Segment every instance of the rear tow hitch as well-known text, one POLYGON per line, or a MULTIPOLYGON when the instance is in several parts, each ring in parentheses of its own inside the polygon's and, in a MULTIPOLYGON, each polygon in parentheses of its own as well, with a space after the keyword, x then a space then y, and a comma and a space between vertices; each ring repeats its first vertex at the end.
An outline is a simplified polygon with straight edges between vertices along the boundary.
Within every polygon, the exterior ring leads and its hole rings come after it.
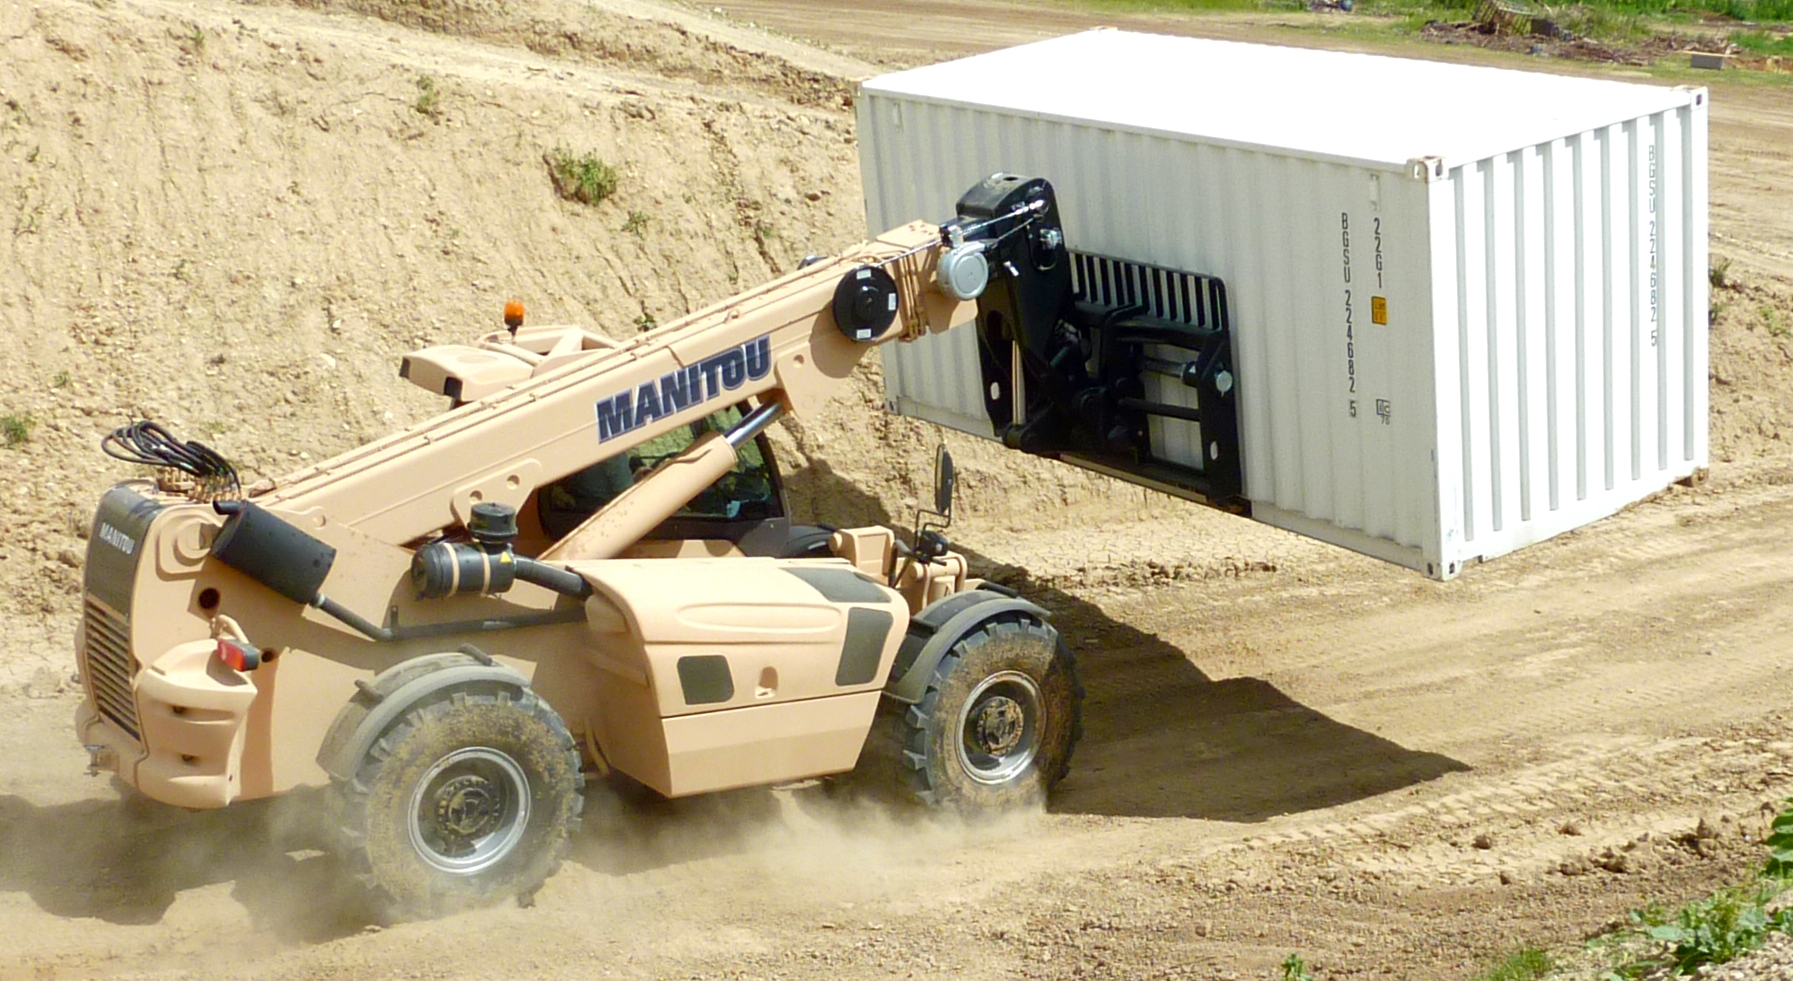
POLYGON ((90 761, 86 771, 88 776, 97 776, 104 772, 112 772, 116 770, 117 764, 117 755, 115 750, 111 747, 99 744, 83 744, 83 748, 90 754, 90 761))

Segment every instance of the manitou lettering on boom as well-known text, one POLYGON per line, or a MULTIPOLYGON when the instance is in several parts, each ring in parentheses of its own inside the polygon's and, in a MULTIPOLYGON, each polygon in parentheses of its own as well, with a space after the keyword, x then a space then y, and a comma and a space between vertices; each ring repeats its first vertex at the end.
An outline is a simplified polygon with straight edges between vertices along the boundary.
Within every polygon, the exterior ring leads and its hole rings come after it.
POLYGON ((764 378, 771 369, 769 334, 758 338, 615 395, 596 401, 596 413, 600 443, 628 433, 657 419, 715 399, 727 391, 738 389, 747 381, 764 378))

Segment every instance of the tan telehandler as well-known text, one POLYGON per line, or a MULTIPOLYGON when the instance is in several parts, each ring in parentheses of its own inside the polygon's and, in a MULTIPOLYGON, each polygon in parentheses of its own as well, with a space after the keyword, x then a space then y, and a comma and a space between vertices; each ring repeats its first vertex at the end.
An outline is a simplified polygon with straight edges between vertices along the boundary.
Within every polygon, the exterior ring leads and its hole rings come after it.
POLYGON ((891 528, 791 529, 764 428, 784 414, 812 411, 837 391, 867 350, 977 321, 992 366, 991 411, 1017 429, 1049 430, 1054 403, 1037 351, 1015 323, 1116 321, 1074 294, 1050 185, 1000 174, 972 188, 946 226, 913 223, 627 342, 573 328, 524 326, 520 306, 476 345, 428 348, 405 356, 400 375, 455 402, 447 414, 245 493, 229 462, 146 421, 115 431, 105 449, 157 472, 113 487, 99 504, 88 551, 78 659, 86 694, 75 724, 94 765, 159 802, 206 809, 326 783, 344 855, 401 915, 425 915, 531 893, 556 869, 581 810, 585 772, 620 773, 669 797, 844 773, 859 764, 876 716, 893 743, 865 759, 887 759, 921 802, 978 809, 1039 798, 1065 774, 1080 728, 1081 693, 1068 652, 1040 607, 972 576, 940 532, 951 510, 952 460, 941 452, 933 515, 904 543, 891 528))

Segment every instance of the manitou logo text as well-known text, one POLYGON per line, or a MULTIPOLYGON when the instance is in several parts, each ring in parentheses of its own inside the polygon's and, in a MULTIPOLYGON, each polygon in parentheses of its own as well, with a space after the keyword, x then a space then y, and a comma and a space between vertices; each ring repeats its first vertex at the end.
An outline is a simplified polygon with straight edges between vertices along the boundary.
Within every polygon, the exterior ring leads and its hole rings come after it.
POLYGON ((771 367, 769 335, 765 335, 639 386, 596 402, 596 413, 600 442, 632 431, 658 419, 717 398, 727 391, 738 389, 747 381, 765 378, 771 367))
POLYGON ((107 523, 102 521, 98 532, 100 539, 118 549, 127 555, 135 554, 136 542, 124 533, 107 523))

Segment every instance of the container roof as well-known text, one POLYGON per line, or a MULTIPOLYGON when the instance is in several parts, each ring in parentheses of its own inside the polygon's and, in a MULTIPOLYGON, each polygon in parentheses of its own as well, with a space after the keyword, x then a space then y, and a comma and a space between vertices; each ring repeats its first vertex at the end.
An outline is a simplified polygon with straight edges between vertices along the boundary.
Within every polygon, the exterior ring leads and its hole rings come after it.
POLYGON ((1117 128, 1398 167, 1417 157, 1441 157, 1451 166, 1688 104, 1702 91, 1362 54, 1146 34, 1104 28, 877 77, 863 83, 867 92, 1053 119, 1090 121, 1117 128))

